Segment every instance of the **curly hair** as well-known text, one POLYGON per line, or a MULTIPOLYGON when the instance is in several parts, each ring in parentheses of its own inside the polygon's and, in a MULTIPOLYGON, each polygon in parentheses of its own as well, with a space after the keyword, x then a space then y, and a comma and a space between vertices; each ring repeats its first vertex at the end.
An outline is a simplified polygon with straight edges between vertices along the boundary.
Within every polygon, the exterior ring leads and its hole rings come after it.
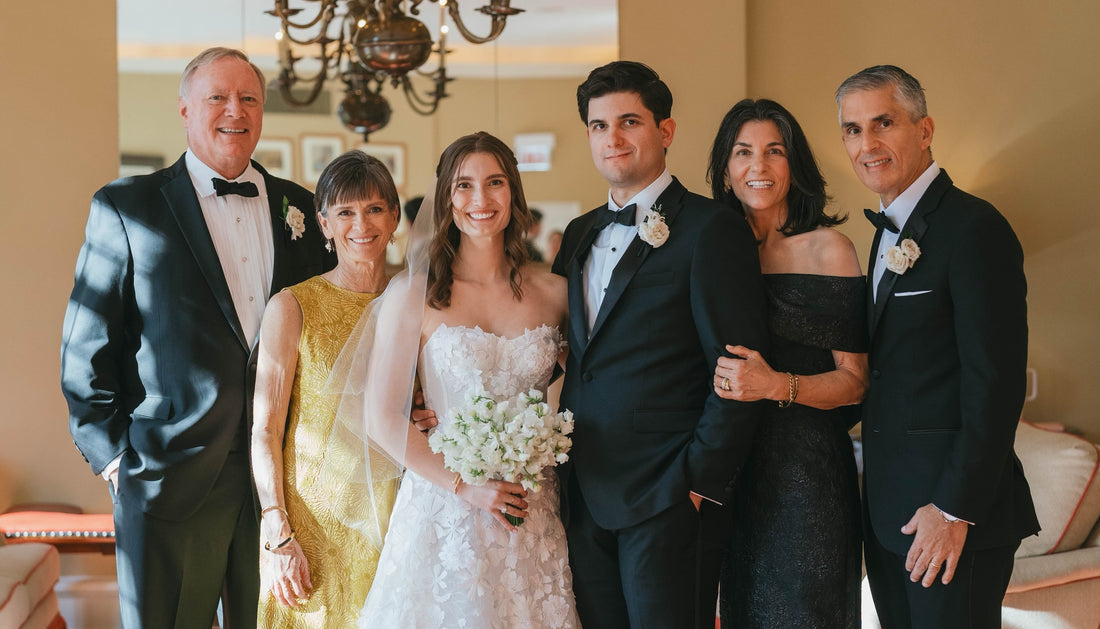
POLYGON ((467 158, 472 154, 481 153, 493 156, 504 171, 511 193, 511 218, 504 231, 504 253, 510 267, 510 283, 515 300, 522 299, 521 275, 520 268, 529 260, 525 242, 527 230, 532 225, 532 217, 526 202, 515 155, 505 143, 484 131, 460 137, 443 151, 436 170, 435 204, 433 214, 436 230, 429 247, 429 266, 427 301, 432 308, 441 309, 450 306, 451 290, 454 279, 453 268, 460 242, 460 231, 454 222, 452 196, 458 173, 467 158))

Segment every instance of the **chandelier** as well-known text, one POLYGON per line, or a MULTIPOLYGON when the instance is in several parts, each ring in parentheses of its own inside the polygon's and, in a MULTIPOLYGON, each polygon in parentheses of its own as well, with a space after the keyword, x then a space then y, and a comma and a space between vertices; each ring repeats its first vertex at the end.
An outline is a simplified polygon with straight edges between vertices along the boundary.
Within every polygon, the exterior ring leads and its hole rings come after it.
POLYGON ((345 94, 338 111, 341 122, 352 131, 363 134, 364 140, 389 122, 392 110, 382 91, 386 83, 402 90, 411 108, 421 115, 431 115, 437 110, 440 100, 448 96, 445 85, 452 80, 446 73, 446 36, 449 30, 444 12, 448 13, 461 35, 469 42, 479 44, 495 40, 504 30, 507 18, 523 11, 509 6, 511 0, 493 0, 476 10, 491 17, 490 31, 484 36, 475 35, 465 25, 459 13, 458 0, 429 0, 440 5, 440 31, 438 41, 434 43, 429 28, 415 18, 422 0, 304 0, 311 5, 318 5, 314 15, 295 21, 304 8, 289 8, 289 0, 275 0, 275 9, 265 12, 280 19, 281 29, 276 35, 279 51, 279 74, 276 82, 283 98, 292 105, 307 106, 317 99, 327 80, 338 78, 345 84, 345 94), (433 87, 422 94, 417 92, 410 77, 413 73, 427 77, 433 87), (316 59, 321 67, 312 74, 295 67, 302 59, 316 59), (436 69, 429 72, 419 70, 434 54, 438 56, 436 69), (310 49, 316 54, 296 55, 295 46, 310 49), (296 94, 291 89, 298 85, 309 86, 304 95, 296 94))

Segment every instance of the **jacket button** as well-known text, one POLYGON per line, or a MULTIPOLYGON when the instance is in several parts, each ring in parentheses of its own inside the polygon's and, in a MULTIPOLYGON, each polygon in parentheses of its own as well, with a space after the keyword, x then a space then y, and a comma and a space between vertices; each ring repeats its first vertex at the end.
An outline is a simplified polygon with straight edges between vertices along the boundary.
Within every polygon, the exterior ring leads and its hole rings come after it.
POLYGON ((582 373, 582 380, 585 382, 590 382, 592 381, 593 377, 591 373, 586 371, 582 373))
POLYGON ((880 371, 876 369, 877 370, 872 370, 871 375, 871 377, 876 379, 880 377, 880 371))

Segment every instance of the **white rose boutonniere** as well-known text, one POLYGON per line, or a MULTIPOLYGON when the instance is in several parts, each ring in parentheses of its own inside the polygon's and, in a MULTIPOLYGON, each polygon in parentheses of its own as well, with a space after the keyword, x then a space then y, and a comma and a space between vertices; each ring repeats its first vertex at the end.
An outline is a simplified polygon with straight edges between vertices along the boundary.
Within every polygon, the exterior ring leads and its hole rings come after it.
POLYGON ((283 203, 283 216, 286 227, 291 233, 291 241, 295 240, 299 238, 304 234, 305 228, 304 213, 294 206, 290 206, 287 197, 284 196, 283 203))
POLYGON ((661 203, 657 203, 649 210, 644 213, 642 222, 639 226, 639 236, 645 242, 655 248, 662 246, 667 240, 670 234, 669 228, 662 213, 661 203))
POLYGON ((916 260, 920 257, 921 251, 917 244, 910 238, 905 238, 899 244, 889 248, 886 253, 885 257, 887 269, 899 275, 903 275, 908 269, 912 268, 916 260))

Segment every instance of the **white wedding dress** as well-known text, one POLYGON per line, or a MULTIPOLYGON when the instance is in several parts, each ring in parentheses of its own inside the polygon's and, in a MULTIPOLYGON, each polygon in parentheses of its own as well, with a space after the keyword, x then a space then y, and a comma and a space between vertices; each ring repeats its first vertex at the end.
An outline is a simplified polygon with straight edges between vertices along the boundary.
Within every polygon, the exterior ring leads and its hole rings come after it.
MULTIPOLYGON (((489 514, 408 470, 399 489, 374 581, 358 623, 362 629, 436 629, 440 628, 499 629, 578 627, 564 530, 560 520, 557 478, 553 470, 546 470, 540 491, 527 494, 529 518, 512 534, 489 514)), ((439 422, 448 422, 448 410, 462 406, 469 389, 480 386, 500 400, 534 388, 545 393, 562 341, 559 329, 545 325, 510 339, 472 328, 439 326, 424 345, 418 368, 428 407, 436 411, 439 422)))

